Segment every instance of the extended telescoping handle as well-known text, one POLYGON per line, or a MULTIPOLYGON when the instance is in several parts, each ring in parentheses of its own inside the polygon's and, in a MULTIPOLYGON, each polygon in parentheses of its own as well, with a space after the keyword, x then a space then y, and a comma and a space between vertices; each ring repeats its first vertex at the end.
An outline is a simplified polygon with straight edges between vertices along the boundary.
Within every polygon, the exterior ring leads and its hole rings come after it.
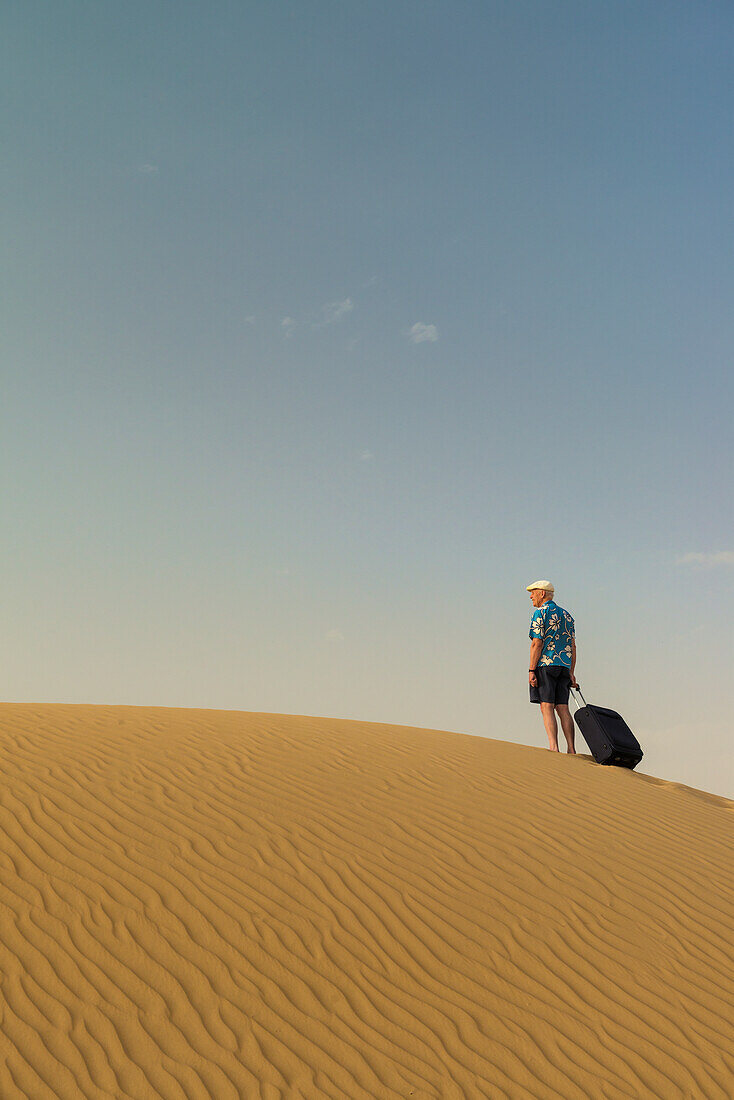
POLYGON ((578 701, 575 696, 576 691, 583 701, 585 707, 587 705, 584 697, 581 692, 580 687, 575 688, 570 688, 571 693, 574 695, 574 700, 578 707, 578 701))

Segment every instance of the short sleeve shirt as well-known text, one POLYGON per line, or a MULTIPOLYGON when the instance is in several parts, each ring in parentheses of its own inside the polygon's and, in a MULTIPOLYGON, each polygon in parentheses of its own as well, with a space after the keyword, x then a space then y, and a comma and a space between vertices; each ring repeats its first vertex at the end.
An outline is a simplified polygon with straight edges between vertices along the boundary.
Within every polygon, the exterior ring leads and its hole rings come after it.
POLYGON ((572 649, 572 642, 575 636, 575 626, 573 617, 565 610, 551 600, 535 610, 532 616, 529 634, 531 640, 543 640, 543 646, 538 666, 547 666, 551 665, 571 667, 572 649))

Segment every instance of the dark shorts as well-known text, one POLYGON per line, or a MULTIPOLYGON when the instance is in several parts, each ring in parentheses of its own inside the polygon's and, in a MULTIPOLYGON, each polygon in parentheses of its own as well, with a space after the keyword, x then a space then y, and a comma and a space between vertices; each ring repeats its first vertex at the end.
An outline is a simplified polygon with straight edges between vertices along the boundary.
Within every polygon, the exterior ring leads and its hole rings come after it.
POLYGON ((530 703, 539 703, 543 702, 555 704, 568 705, 571 680, 570 671, 566 666, 541 666, 536 670, 537 686, 529 685, 530 703))

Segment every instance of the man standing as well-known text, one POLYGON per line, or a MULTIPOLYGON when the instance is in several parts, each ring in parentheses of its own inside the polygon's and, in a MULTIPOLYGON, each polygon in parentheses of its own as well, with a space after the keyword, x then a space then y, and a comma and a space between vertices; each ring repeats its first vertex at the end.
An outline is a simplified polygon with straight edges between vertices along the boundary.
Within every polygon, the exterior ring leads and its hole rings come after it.
POLYGON ((574 723, 568 707, 570 687, 578 688, 575 676, 576 651, 574 618, 554 602, 554 587, 549 580, 539 580, 526 587, 535 610, 532 616, 529 634, 531 641, 529 669, 530 701, 540 705, 551 751, 558 751, 557 712, 566 741, 568 753, 575 754, 574 737, 574 723))

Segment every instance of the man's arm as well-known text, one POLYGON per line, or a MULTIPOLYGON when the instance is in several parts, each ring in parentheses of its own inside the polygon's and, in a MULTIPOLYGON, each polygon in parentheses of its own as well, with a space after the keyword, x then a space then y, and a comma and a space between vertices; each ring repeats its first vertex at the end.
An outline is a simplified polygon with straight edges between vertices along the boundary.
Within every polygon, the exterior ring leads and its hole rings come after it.
POLYGON ((571 683, 574 688, 578 687, 578 685, 575 676, 575 669, 577 652, 575 638, 572 638, 571 647, 572 652, 571 657, 571 666, 570 670, 571 676, 571 683))
POLYGON ((536 677, 534 672, 530 670, 536 669, 543 647, 543 639, 533 639, 531 643, 529 663, 529 683, 534 686, 536 682, 536 677))

